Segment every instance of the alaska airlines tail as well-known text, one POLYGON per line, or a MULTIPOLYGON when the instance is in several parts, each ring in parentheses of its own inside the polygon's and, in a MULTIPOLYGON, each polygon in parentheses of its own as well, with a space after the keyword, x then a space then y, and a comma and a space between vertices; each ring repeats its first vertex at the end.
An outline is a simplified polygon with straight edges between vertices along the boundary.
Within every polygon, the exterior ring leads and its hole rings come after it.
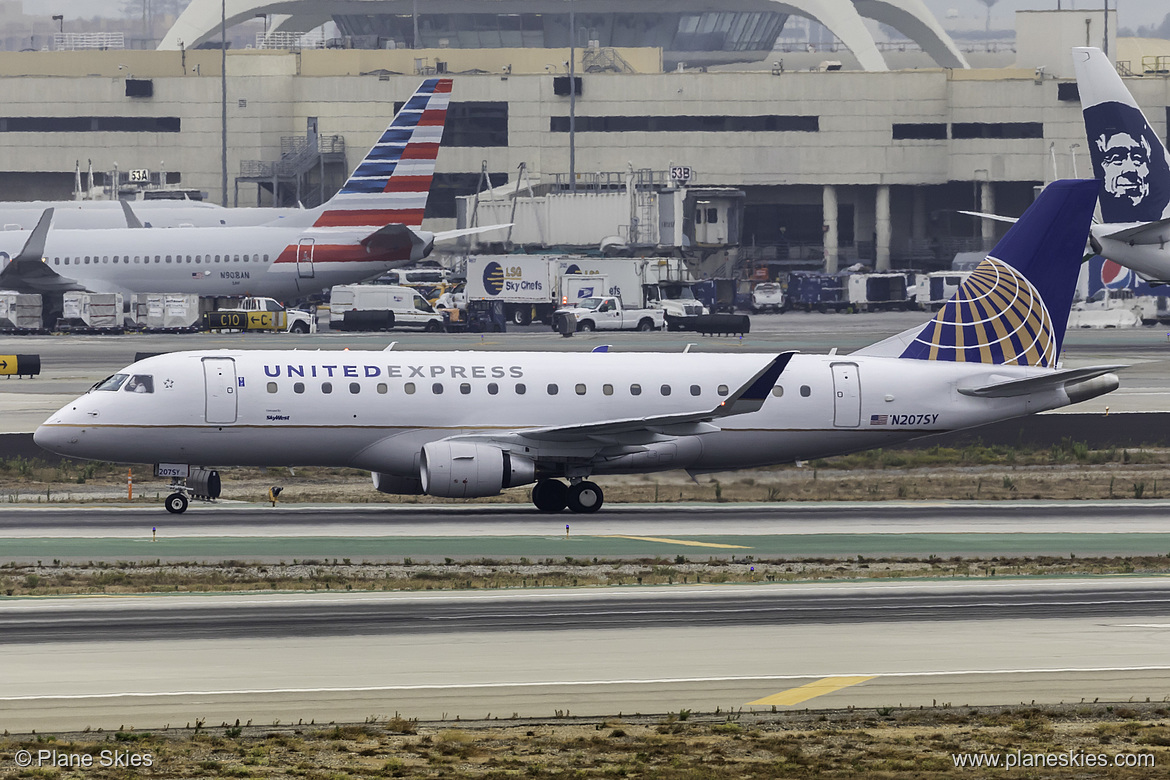
POLYGON ((1114 67, 1099 48, 1073 48, 1073 59, 1094 173, 1100 184, 1101 219, 1107 223, 1127 223, 1156 221, 1170 216, 1170 156, 1159 138, 1151 127, 1114 67))
POLYGON ((338 193, 319 210, 313 227, 381 227, 395 223, 415 228, 421 227, 445 122, 452 82, 449 78, 426 79, 397 113, 388 127, 338 193))
POLYGON ((938 313, 911 341, 899 357, 914 359, 1053 367, 1059 357, 1077 278, 1097 196, 1097 183, 1090 180, 1067 180, 1051 183, 1025 212, 938 313))

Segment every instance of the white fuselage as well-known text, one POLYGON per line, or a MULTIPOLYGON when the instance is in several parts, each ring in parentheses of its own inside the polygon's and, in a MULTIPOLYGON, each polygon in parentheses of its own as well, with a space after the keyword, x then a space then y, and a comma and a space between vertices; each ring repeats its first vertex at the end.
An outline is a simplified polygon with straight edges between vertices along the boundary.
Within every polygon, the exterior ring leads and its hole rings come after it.
MULTIPOLYGON (((452 436, 476 436, 488 441, 514 441, 527 430, 709 411, 768 364, 771 356, 752 354, 575 353, 218 351, 176 353, 142 360, 119 373, 150 378, 152 393, 94 390, 58 411, 35 434, 39 445, 70 457, 144 463, 344 466, 417 478, 422 445, 452 436)), ((1053 373, 1051 369, 884 358, 794 355, 759 411, 722 418, 686 429, 657 428, 609 436, 544 437, 519 451, 535 461, 575 459, 589 464, 589 473, 644 472, 678 468, 712 471, 776 464, 883 446, 920 436, 974 426, 1067 405, 1071 400, 1062 388, 1007 398, 973 398, 957 390, 1053 373)))
MULTIPOLYGON (((55 273, 79 283, 91 292, 143 293, 148 292, 193 293, 203 296, 264 296, 285 300, 313 294, 337 284, 354 283, 376 276, 409 261, 409 252, 368 253, 359 242, 377 228, 337 228, 258 226, 251 227, 49 230, 43 260, 55 273)), ((1 231, 0 236, 0 268, 19 253, 30 235, 27 231, 1 231)))
MULTIPOLYGON (((271 223, 279 219, 304 213, 301 209, 272 207, 253 207, 227 208, 208 202, 184 200, 144 200, 128 202, 134 214, 145 226, 158 228, 189 227, 255 226, 271 223)), ((32 230, 47 208, 54 208, 53 221, 54 229, 107 229, 127 227, 125 211, 120 201, 112 200, 75 201, 56 201, 0 202, 0 225, 7 229, 32 230)))

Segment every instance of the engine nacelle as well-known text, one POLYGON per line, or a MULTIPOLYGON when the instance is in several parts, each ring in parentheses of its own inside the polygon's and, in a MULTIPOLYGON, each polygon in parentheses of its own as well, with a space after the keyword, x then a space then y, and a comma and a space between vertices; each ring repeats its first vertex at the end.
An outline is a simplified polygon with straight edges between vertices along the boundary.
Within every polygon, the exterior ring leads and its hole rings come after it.
POLYGON ((460 498, 471 498, 497 495, 505 488, 528 484, 535 481, 535 462, 487 444, 439 441, 423 445, 420 463, 421 489, 430 496, 460 498))
POLYGON ((421 482, 418 478, 405 477, 378 472, 370 472, 376 490, 383 493, 398 495, 420 495, 424 493, 421 482))

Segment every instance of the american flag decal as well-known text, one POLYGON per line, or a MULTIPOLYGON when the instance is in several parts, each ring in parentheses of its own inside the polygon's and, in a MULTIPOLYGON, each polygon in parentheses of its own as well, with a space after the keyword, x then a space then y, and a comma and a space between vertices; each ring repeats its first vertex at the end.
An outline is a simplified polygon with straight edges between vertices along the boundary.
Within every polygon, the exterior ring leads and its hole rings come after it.
POLYGON ((876 415, 871 415, 870 425, 887 425, 888 421, 888 415, 883 414, 879 415, 874 414, 876 415))
POLYGON ((192 272, 192 278, 202 278, 203 275, 202 272, 192 272))

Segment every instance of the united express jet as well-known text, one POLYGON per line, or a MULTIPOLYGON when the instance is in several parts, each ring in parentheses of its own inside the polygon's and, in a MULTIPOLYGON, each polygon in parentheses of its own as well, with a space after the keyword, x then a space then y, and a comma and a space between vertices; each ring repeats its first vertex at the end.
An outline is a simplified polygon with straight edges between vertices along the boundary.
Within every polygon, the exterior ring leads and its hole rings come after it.
POLYGON ((1073 48, 1074 64, 1086 130, 1088 146, 1095 175, 1100 183, 1100 203, 1102 223, 1092 226, 1092 247, 1095 252, 1135 271, 1149 281, 1170 283, 1170 155, 1108 59, 1099 48, 1073 48))
MULTIPOLYGON (((53 415, 34 433, 38 445, 67 457, 156 464, 156 473, 185 474, 192 465, 335 466, 369 470, 377 491, 474 499, 532 483, 531 501, 542 511, 595 512, 604 498, 592 475, 684 469, 693 474, 770 465, 867 449, 1062 407, 1113 391, 1119 385, 1114 366, 1066 369, 1058 365, 1071 300, 1097 193, 1095 181, 1060 181, 1049 186, 931 321, 849 355, 772 354, 326 351, 191 351, 147 358, 123 369, 53 415)), ((187 509, 186 486, 179 480, 165 504, 173 513, 187 509)))
POLYGON ((398 266, 418 261, 431 252, 434 242, 472 231, 450 231, 436 235, 421 229, 452 86, 451 79, 427 79, 408 100, 338 193, 322 206, 288 216, 274 224, 242 227, 50 230, 52 211, 48 209, 33 231, 0 231, 0 289, 37 293, 83 290, 94 292, 159 292, 194 293, 205 296, 260 295, 283 300, 306 296, 337 284, 359 282, 398 266))

